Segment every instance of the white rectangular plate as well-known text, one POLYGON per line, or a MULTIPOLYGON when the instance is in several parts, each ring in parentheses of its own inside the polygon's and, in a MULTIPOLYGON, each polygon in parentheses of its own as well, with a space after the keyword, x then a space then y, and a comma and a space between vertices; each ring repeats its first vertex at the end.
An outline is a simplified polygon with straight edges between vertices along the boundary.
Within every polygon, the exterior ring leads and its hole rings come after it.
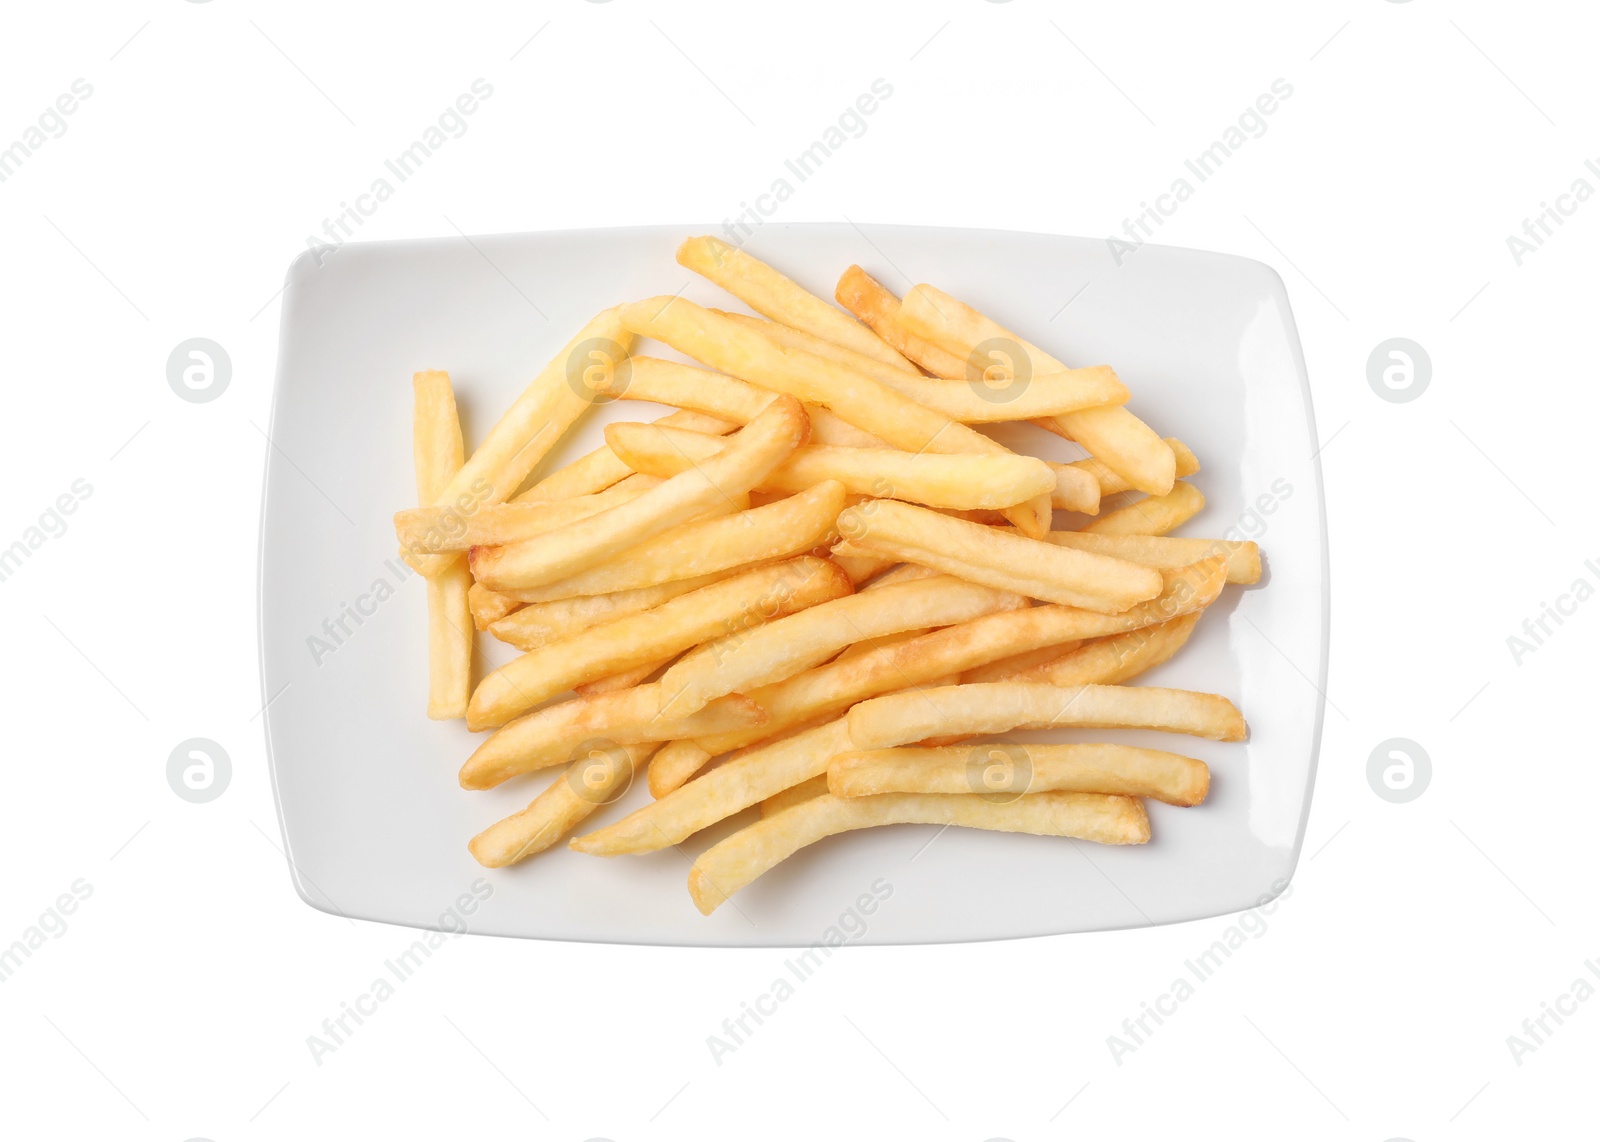
MULTIPOLYGON (((851 942, 879 944, 982 940, 1177 922, 1247 908, 1286 885, 1301 846, 1321 728, 1327 640, 1326 532, 1309 387, 1286 292, 1274 270, 1244 258, 1146 245, 1117 265, 1103 242, 1032 234, 904 227, 766 224, 746 247, 826 298, 843 268, 856 261, 898 292, 916 280, 940 285, 1071 364, 1111 364, 1134 393, 1133 410, 1198 453, 1207 507, 1182 534, 1260 539, 1268 572, 1256 588, 1229 588, 1180 655, 1139 682, 1220 692, 1238 703, 1252 727, 1248 743, 1213 743, 1149 733, 1078 731, 1078 740, 1117 740, 1190 752, 1213 766, 1212 797, 1194 810, 1151 805, 1153 839, 1147 847, 1113 848, 1049 838, 906 825, 832 838, 792 857, 708 918, 696 912, 685 889, 690 857, 726 829, 651 856, 598 859, 558 847, 507 870, 482 870, 466 851, 469 837, 527 803, 553 776, 541 773, 486 793, 460 790, 455 773, 478 739, 459 724, 427 720, 424 585, 397 560, 391 514, 413 504, 410 374, 421 368, 449 369, 461 401, 469 447, 588 317, 618 302, 680 291, 706 304, 740 307, 674 262, 675 245, 701 228, 652 228, 347 245, 322 260, 304 255, 289 268, 264 494, 259 599, 267 748, 294 884, 308 904, 343 915, 428 928, 453 926, 452 908, 480 877, 493 890, 468 919, 473 932, 538 938, 688 945, 809 945, 845 918, 851 942)), ((596 409, 545 464, 545 472, 599 446, 606 421, 649 419, 665 410, 626 400, 596 409)), ((611 821, 649 798, 642 782, 590 821, 611 821)), ((1027 445, 1050 458, 1072 458, 1071 446, 1030 428, 1027 445)))

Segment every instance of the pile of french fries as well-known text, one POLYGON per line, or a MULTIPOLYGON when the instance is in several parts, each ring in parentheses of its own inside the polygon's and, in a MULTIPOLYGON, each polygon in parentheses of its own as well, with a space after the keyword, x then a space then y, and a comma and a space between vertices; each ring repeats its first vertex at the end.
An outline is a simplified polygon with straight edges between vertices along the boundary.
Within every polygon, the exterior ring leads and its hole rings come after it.
POLYGON ((1235 742, 1247 733, 1242 714, 1222 695, 1124 684, 1177 653, 1224 585, 1257 583, 1262 565, 1256 543, 1170 535, 1203 507, 1194 453, 1126 410, 1129 393, 1109 367, 1070 368, 939 289, 919 284, 900 299, 855 265, 839 279, 834 306, 743 251, 708 236, 685 241, 677 258, 762 316, 706 309, 680 296, 651 298, 603 311, 536 377, 468 459, 447 373, 414 376, 417 506, 394 517, 403 557, 427 578, 431 716, 491 731, 460 769, 461 787, 482 790, 540 771, 561 771, 525 808, 473 837, 469 851, 485 867, 507 867, 552 847, 629 790, 642 771, 654 800, 568 845, 601 857, 656 852, 755 806, 761 816, 697 855, 688 877, 692 902, 705 914, 794 852, 838 832, 899 823, 931 823, 1133 845, 1150 839, 1144 799, 1198 806, 1210 788, 1206 763, 1177 753, 1105 743, 1014 744, 1009 731, 1052 727, 1135 728, 1235 742), (529 484, 530 477, 587 409, 609 399, 652 401, 678 410, 654 423, 610 423, 603 447, 529 484), (1027 420, 1082 447, 1087 458, 1060 464, 1014 452, 971 426, 1027 420), (523 653, 473 684, 476 633, 482 630, 523 653), (1079 530, 1051 530, 1057 508, 1095 517, 1079 530), (698 366, 639 353, 639 339, 661 342, 698 366))

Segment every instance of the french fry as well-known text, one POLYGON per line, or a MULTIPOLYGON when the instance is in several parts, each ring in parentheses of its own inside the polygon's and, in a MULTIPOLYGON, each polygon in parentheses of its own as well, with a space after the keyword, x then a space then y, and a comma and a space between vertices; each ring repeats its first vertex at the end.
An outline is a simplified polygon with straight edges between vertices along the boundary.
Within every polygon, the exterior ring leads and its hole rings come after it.
POLYGON ((590 697, 596 695, 634 687, 650 681, 666 667, 676 660, 677 656, 670 656, 629 670, 575 686, 573 691, 580 697, 590 697))
POLYGON ((1187 565, 1217 555, 1226 556, 1227 582, 1248 585, 1260 581, 1261 569, 1260 547, 1254 542, 1199 538, 1125 534, 1109 535, 1084 531, 1050 532, 1046 540, 1059 545, 1110 556, 1164 570, 1187 565))
MULTIPOLYGON (((573 384, 572 379, 594 369, 613 370, 632 348, 633 336, 621 325, 617 308, 598 313, 544 368, 504 414, 431 504, 466 511, 469 505, 500 503, 510 498, 540 461, 549 453, 592 402, 583 384, 573 384)), ((442 567, 446 556, 423 555, 424 567, 442 567)))
POLYGON ((843 511, 838 520, 840 533, 853 544, 902 560, 919 563, 965 579, 1047 601, 1116 614, 1161 593, 1162 580, 1155 570, 1122 560, 1042 542, 896 501, 878 500, 843 511), (1070 551, 1081 559, 1061 560, 1054 556, 1070 551))
POLYGON ((845 313, 807 291, 765 263, 716 238, 707 236, 687 239, 677 250, 678 263, 718 284, 759 313, 914 375, 916 368, 868 328, 845 313))
POLYGON ((764 710, 741 695, 728 695, 684 719, 661 718, 660 707, 666 696, 653 684, 586 698, 575 698, 540 709, 508 723, 482 742, 460 770, 459 781, 464 789, 489 789, 514 776, 567 763, 581 744, 601 737, 621 745, 757 726, 765 720, 764 710))
POLYGON ((572 636, 597 625, 649 610, 679 596, 731 577, 751 568, 736 568, 728 571, 664 583, 655 586, 601 595, 579 596, 529 604, 490 625, 489 630, 495 637, 526 652, 572 636))
POLYGON ((836 300, 899 352, 935 377, 962 380, 966 375, 966 361, 931 341, 914 335, 894 318, 901 300, 855 264, 842 274, 835 289, 836 300))
POLYGON ((988 663, 962 673, 960 682, 983 682, 1018 680, 1041 681, 1045 679, 1026 675, 1036 667, 1054 662, 1083 645, 1083 640, 1070 640, 1064 643, 1040 647, 988 663))
POLYGON ((942 573, 933 568, 913 563, 901 563, 872 579, 862 590, 875 590, 901 583, 919 580, 937 576, 942 573))
POLYGON ((472 583, 468 593, 468 601, 474 624, 478 630, 486 630, 522 607, 523 602, 511 596, 494 591, 477 583, 472 583))
MULTIPOLYGON (((632 470, 619 461, 606 445, 597 449, 547 476, 512 498, 511 503, 527 503, 569 499, 603 491, 628 477, 632 470)), ((686 409, 681 409, 654 422, 659 425, 696 431, 719 436, 732 432, 743 422, 734 422, 686 409)))
MULTIPOLYGON (((898 450, 810 445, 800 447, 762 482, 762 489, 797 493, 824 480, 838 480, 849 493, 910 501, 936 507, 963 508, 1005 508, 1054 490, 1057 476, 1044 461, 1013 454, 914 454, 898 450)), ((614 451, 636 471, 657 476, 672 476, 721 453, 729 444, 714 437, 642 424, 614 423, 605 430, 614 451)))
POLYGON ((987 674, 982 670, 971 672, 962 681, 1005 681, 1042 682, 1060 686, 1122 683, 1170 659, 1187 641, 1199 617, 1199 612, 1192 612, 1159 624, 1093 641, 1070 649, 1060 648, 1063 652, 1052 659, 1000 674, 987 674))
POLYGON ((1099 793, 1150 798, 1178 806, 1194 806, 1204 801, 1209 788, 1209 769, 1203 761, 1163 751, 1108 744, 981 744, 926 749, 909 747, 843 752, 828 762, 827 789, 833 796, 851 798, 891 793, 978 794, 1000 801, 1045 792, 1099 793))
POLYGON ((597 809, 618 799, 633 781, 639 768, 655 751, 660 743, 639 743, 622 746, 609 744, 593 746, 571 761, 569 767, 544 790, 525 809, 490 826, 472 839, 467 848, 481 865, 491 868, 506 867, 552 847, 597 809))
POLYGON ((807 405, 806 410, 812 426, 811 444, 841 447, 886 449, 891 446, 880 437, 857 427, 820 405, 807 405))
POLYGON ((1092 535, 1118 535, 1161 536, 1169 532, 1199 513, 1204 507, 1204 496, 1192 485, 1179 480, 1166 495, 1145 497, 1123 508, 1100 517, 1080 530, 1092 535))
POLYGON ((402 510, 395 514, 396 531, 403 548, 420 553, 467 552, 472 546, 514 543, 540 535, 630 501, 663 482, 656 476, 632 474, 600 493, 552 501, 528 501, 485 505, 465 514, 453 508, 426 507, 402 510))
MULTIPOLYGON (((623 319, 635 333, 660 340, 691 357, 765 387, 830 409, 847 421, 888 441, 893 447, 913 452, 931 451, 942 454, 1009 451, 995 441, 873 380, 824 358, 796 350, 783 349, 754 332, 679 297, 658 297, 624 306, 623 319)), ((1008 510, 1008 517, 1029 535, 1041 535, 1048 530, 1050 510, 1047 500, 1008 510)))
POLYGON ((847 541, 842 540, 832 548, 831 559, 842 568, 855 584, 859 585, 871 579, 887 569, 895 566, 899 561, 891 557, 859 549, 852 549, 847 541))
POLYGON ((1243 741, 1246 731, 1243 717, 1230 700, 1215 694, 1161 688, 1094 685, 1058 687, 1043 683, 998 682, 954 685, 915 693, 889 694, 854 705, 848 716, 851 741, 859 749, 882 749, 950 734, 996 734, 1024 728, 1141 728, 1227 741, 1243 741))
MULTIPOLYGON (((471 670, 475 627, 469 599, 471 580, 464 557, 458 556, 440 564, 426 581, 429 655, 428 717, 445 720, 464 716, 471 689, 471 670)), ((414 399, 413 451, 419 502, 426 503, 437 497, 463 464, 463 442, 453 389, 447 372, 419 372, 413 377, 414 399)))
MULTIPOLYGON (((830 562, 808 556, 756 569, 680 596, 649 611, 620 618, 527 653, 486 676, 473 693, 467 712, 469 730, 501 725, 538 704, 574 686, 654 662, 705 641, 853 591, 847 577, 830 562)), ((655 741, 683 735, 661 735, 655 741)))
POLYGON ((844 718, 793 735, 735 757, 603 829, 572 839, 570 847, 592 855, 607 856, 651 852, 680 843, 691 835, 801 781, 825 773, 831 756, 853 748, 844 718))
POLYGON ((1050 495, 1053 508, 1093 515, 1098 513, 1103 492, 1100 484, 1092 474, 1071 464, 1048 463, 1057 481, 1050 495))
POLYGON ((742 325, 784 348, 800 350, 835 362, 965 424, 1006 422, 1056 416, 1102 405, 1126 403, 1130 395, 1111 368, 1102 366, 1032 376, 1027 385, 984 385, 980 380, 931 378, 901 370, 778 322, 717 310, 709 311, 742 325))
POLYGON ((795 495, 764 506, 681 524, 621 553, 615 560, 542 586, 522 589, 518 595, 534 603, 580 595, 609 594, 722 572, 790 557, 825 545, 835 533, 836 520, 845 503, 845 490, 836 481, 824 481, 795 495))
POLYGON ((746 692, 818 665, 853 643, 914 629, 951 625, 999 611, 1025 608, 1029 603, 1021 596, 942 575, 895 584, 861 594, 839 597, 746 631, 736 632, 695 649, 670 668, 662 678, 663 688, 673 694, 665 712, 681 716, 728 692, 746 692))
POLYGON ((735 445, 722 454, 651 489, 635 500, 521 543, 494 548, 473 548, 471 568, 476 579, 495 589, 539 586, 573 575, 750 490, 805 440, 809 424, 797 400, 789 399, 775 402, 738 434, 735 445))
MULTIPOLYGON (((1068 466, 1080 470, 1093 477, 1099 483, 1101 496, 1105 497, 1132 490, 1132 485, 1125 479, 1093 456, 1071 462, 1068 466)), ((1175 460, 1175 477, 1181 479, 1193 474, 1199 470, 1199 462, 1193 452, 1178 439, 1169 437, 1163 441, 1173 452, 1175 460)), ((1067 439, 1071 439, 1055 420, 1037 422, 1039 426, 1067 439)))
POLYGON ((762 818, 770 816, 802 801, 828 793, 827 774, 821 774, 772 795, 760 803, 760 810, 762 818))
POLYGON ((939 684, 949 676, 1032 649, 1135 630, 1204 608, 1217 598, 1224 585, 1224 561, 1220 557, 1165 574, 1163 594, 1118 615, 1105 615, 1064 606, 1042 606, 990 615, 848 659, 839 659, 749 693, 770 715, 759 730, 707 736, 695 741, 711 757, 840 711, 861 700, 893 690, 939 684))
POLYGON ((686 739, 670 742, 652 759, 648 774, 648 786, 652 797, 659 799, 681 786, 695 776, 711 759, 712 755, 694 742, 686 739))
POLYGON ((1149 821, 1141 802, 1133 798, 1079 793, 1042 793, 1002 804, 971 795, 893 794, 847 799, 825 794, 810 798, 748 826, 707 850, 694 862, 689 875, 689 891, 698 909, 708 915, 733 894, 798 850, 827 837, 851 830, 894 824, 932 824, 1075 838, 1109 844, 1140 844, 1149 840, 1149 821))
MULTIPOLYGON (((971 363, 985 346, 1004 345, 1023 357, 1004 365, 990 353, 990 360, 1014 378, 1024 369, 1023 379, 1065 370, 1066 366, 963 303, 928 285, 917 285, 905 295, 895 318, 912 332, 936 342, 971 363)), ((1122 407, 1109 405, 1052 418, 1067 435, 1127 480, 1131 486, 1155 496, 1170 492, 1176 464, 1171 449, 1142 421, 1122 407)))

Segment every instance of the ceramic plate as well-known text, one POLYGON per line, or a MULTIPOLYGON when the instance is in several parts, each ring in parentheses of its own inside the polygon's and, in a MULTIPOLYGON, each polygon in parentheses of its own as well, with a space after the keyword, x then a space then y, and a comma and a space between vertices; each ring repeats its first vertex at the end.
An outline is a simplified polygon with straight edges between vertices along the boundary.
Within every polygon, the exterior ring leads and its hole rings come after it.
MULTIPOLYGON (((745 246, 825 298, 845 266, 857 262, 898 292, 920 280, 940 285, 1071 364, 1111 364, 1134 393, 1133 410, 1198 453, 1207 506, 1182 534, 1258 539, 1268 570, 1255 588, 1229 588, 1180 655, 1140 681, 1224 693, 1242 708, 1252 728, 1247 743, 1214 743, 1150 733, 1093 731, 1091 737, 1186 751, 1212 765, 1212 796, 1198 809, 1151 805, 1153 840, 1146 847, 1112 848, 1058 839, 906 825, 831 838, 784 862, 707 919, 693 907, 685 887, 690 858, 726 828, 650 856, 599 859, 556 848, 508 870, 482 870, 467 853, 468 838, 526 803, 551 777, 541 773, 486 793, 460 790, 455 774, 479 736, 426 718, 424 585, 397 560, 392 513, 413 503, 410 374, 425 367, 451 371, 471 444, 591 315, 621 301, 681 291, 706 305, 738 306, 674 262, 680 239, 716 228, 670 227, 347 245, 321 258, 305 254, 288 271, 263 503, 259 597, 263 695, 270 765, 294 886, 311 906, 347 916, 424 927, 524 937, 676 945, 805 945, 835 937, 873 944, 982 940, 1168 923, 1245 909, 1287 884, 1302 844, 1323 715, 1328 619, 1326 528, 1307 375, 1283 282, 1270 267, 1244 258, 1147 245, 1117 261, 1102 241, 1019 233, 884 226, 766 224, 745 246)), ((546 462, 546 472, 598 446, 606 421, 650 419, 666 410, 626 400, 597 408, 546 462)), ((1073 458, 1072 446, 1022 425, 1016 442, 1052 459, 1073 458)), ((642 782, 591 821, 611 821, 649 798, 642 782)))

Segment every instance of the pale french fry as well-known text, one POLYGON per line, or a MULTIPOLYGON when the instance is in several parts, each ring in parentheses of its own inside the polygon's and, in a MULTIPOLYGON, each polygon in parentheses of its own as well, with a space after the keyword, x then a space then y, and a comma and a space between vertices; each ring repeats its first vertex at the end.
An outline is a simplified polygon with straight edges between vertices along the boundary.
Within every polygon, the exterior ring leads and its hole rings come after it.
POLYGON ((964 579, 1043 600, 1112 614, 1159 595, 1163 581, 1153 568, 1046 543, 896 501, 878 500, 842 511, 838 521, 839 530, 852 544, 906 561, 920 563, 964 579), (1094 561, 1055 559, 1054 555, 1068 551, 1094 561))
MULTIPOLYGON (((632 347, 633 335, 621 325, 616 308, 599 313, 550 361, 509 408, 432 502, 434 506, 469 511, 471 506, 504 502, 510 497, 594 400, 585 377, 617 369, 632 347)), ((442 567, 447 556, 421 555, 425 566, 442 567)))
POLYGON ((639 743, 623 746, 608 743, 604 745, 592 745, 523 810, 492 825, 472 839, 468 847, 474 858, 483 866, 493 868, 506 867, 552 847, 600 807, 618 800, 633 781, 639 767, 658 749, 658 743, 639 743))
POLYGON ((880 437, 859 428, 820 405, 807 405, 806 410, 812 426, 811 444, 845 447, 886 449, 891 446, 880 437))
POLYGON ((680 740, 668 743, 652 760, 649 768, 648 783, 651 796, 659 799, 681 786, 695 776, 713 756, 690 740, 680 740))
POLYGON ((913 563, 901 563, 872 579, 870 583, 858 589, 865 590, 875 590, 901 583, 919 580, 943 574, 933 568, 913 563))
MULTIPOLYGON (((914 454, 898 450, 806 445, 798 449, 763 481, 761 488, 796 493, 825 480, 837 480, 851 494, 904 500, 937 507, 962 508, 1006 508, 1055 489, 1056 475, 1044 461, 1013 454, 914 454)), ((641 424, 615 423, 605 429, 613 450, 636 471, 657 476, 672 476, 721 453, 730 444, 715 437, 641 424)))
POLYGON ((1048 463, 1057 481, 1050 495, 1053 508, 1093 515, 1099 512, 1102 494, 1102 487, 1093 475, 1071 464, 1048 463))
MULTIPOLYGON (((728 571, 610 594, 574 597, 528 604, 489 626, 490 634, 527 652, 563 639, 603 623, 649 610, 679 596, 741 573, 750 568, 735 568, 728 571)), ((505 597, 515 600, 514 594, 505 597)))
POLYGON ((474 578, 496 589, 537 586, 567 578, 750 490, 805 440, 809 424, 797 400, 789 399, 775 402, 737 435, 735 445, 720 455, 653 488, 632 501, 529 540, 497 548, 474 548, 470 556, 474 578))
MULTIPOLYGON (((917 285, 905 295, 895 318, 914 333, 937 342, 970 363, 984 358, 981 364, 997 366, 1024 385, 1029 377, 1062 371, 1066 366, 963 303, 928 285, 917 285), (1000 358, 1021 356, 1006 363, 1000 358)), ((1070 437, 1139 490, 1162 496, 1171 490, 1176 465, 1172 450, 1142 421, 1121 406, 1108 405, 1052 418, 1070 437)))
POLYGON ((1161 688, 1096 685, 1059 687, 1043 683, 998 682, 954 685, 915 693, 889 694, 854 705, 848 716, 851 741, 859 749, 882 749, 950 734, 997 734, 1012 730, 1067 727, 1151 729, 1224 741, 1243 741, 1246 731, 1243 717, 1227 698, 1214 694, 1161 688))
MULTIPOLYGON (((500 725, 567 689, 673 655, 699 643, 852 592, 847 576, 830 562, 808 556, 756 569, 680 596, 649 611, 620 618, 527 653, 489 674, 479 683, 468 706, 468 727, 475 730, 500 725)), ((682 735, 661 735, 653 740, 665 740, 682 735)))
POLYGON ((458 778, 463 789, 487 789, 517 775, 567 763, 581 744, 602 737, 621 745, 757 726, 766 719, 762 708, 740 695, 728 695, 688 717, 674 720, 660 717, 660 707, 665 698, 658 685, 652 684, 587 698, 575 698, 540 709, 503 726, 483 742, 462 767, 458 778))
POLYGON ((711 280, 764 316, 803 330, 904 371, 915 374, 915 367, 874 333, 847 314, 803 288, 767 264, 718 239, 709 236, 687 239, 676 252, 679 264, 711 280))
POLYGON ((1070 607, 1052 605, 990 615, 848 659, 839 659, 750 693, 770 713, 760 729, 697 738, 696 743, 711 757, 842 711, 857 701, 893 690, 936 684, 948 677, 1032 649, 1135 630, 1204 608, 1215 600, 1225 584, 1224 560, 1219 557, 1166 574, 1162 596, 1117 615, 1105 615, 1070 607))
MULTIPOLYGON (((1106 497, 1131 490, 1133 486, 1124 478, 1093 456, 1072 462, 1067 466, 1080 470, 1093 477, 1099 485, 1101 497, 1106 497)), ((1169 437, 1163 441, 1173 452, 1175 459, 1175 478, 1182 479, 1199 471, 1199 462, 1193 452, 1178 439, 1169 437)), ((1043 421, 1038 423, 1049 431, 1068 439, 1064 430, 1056 421, 1043 421)))
POLYGON ((419 553, 464 552, 477 545, 496 545, 521 542, 635 499, 663 481, 657 476, 632 474, 604 491, 563 500, 518 502, 484 505, 466 514, 453 508, 427 507, 403 510, 395 513, 395 529, 403 547, 419 553))
POLYGON ((831 559, 842 568, 855 584, 859 585, 875 577, 887 569, 895 566, 899 561, 894 558, 858 549, 852 549, 847 541, 842 540, 832 548, 831 559))
MULTIPOLYGON (((434 720, 464 717, 471 688, 471 670, 475 628, 469 597, 471 578, 463 556, 457 556, 433 568, 433 574, 426 580, 429 656, 429 686, 426 715, 434 720)), ((447 372, 419 372, 413 377, 414 399, 413 453, 419 502, 427 503, 439 495, 462 465, 464 450, 454 392, 447 372)))
POLYGON ((1199 612, 1192 612, 1160 624, 1093 641, 1064 652, 1054 659, 1000 676, 963 678, 963 681, 1002 681, 1043 682, 1060 686, 1122 683, 1170 659, 1187 641, 1199 617, 1199 612))
POLYGON ((828 836, 851 830, 895 824, 932 824, 1075 838, 1109 844, 1140 844, 1149 840, 1149 822, 1142 803, 1135 798, 1079 793, 1043 793, 1003 803, 969 795, 893 794, 847 799, 825 794, 804 800, 739 831, 700 855, 689 873, 689 891, 698 909, 708 915, 730 896, 793 853, 828 836))
MULTIPOLYGON (((765 387, 830 409, 853 425, 880 436, 895 447, 912 452, 930 451, 942 454, 1009 451, 995 441, 871 379, 824 358, 798 350, 783 349, 754 332, 679 297, 658 297, 624 306, 624 319, 635 333, 660 340, 691 357, 765 387)), ((1050 511, 1047 496, 1029 505, 1008 510, 1008 517, 1029 535, 1042 535, 1049 529, 1050 511)))
POLYGON ((1261 569, 1260 547, 1253 541, 1234 541, 1215 539, 1127 534, 1107 535, 1082 531, 1051 532, 1046 538, 1052 543, 1114 557, 1164 570, 1184 566, 1219 554, 1227 558, 1227 582, 1248 585, 1260 581, 1261 569))
POLYGON ((1022 680, 1039 681, 1044 679, 1024 676, 1038 666, 1054 662, 1083 645, 1082 640, 1070 640, 1061 644, 1040 647, 988 663, 962 673, 961 682, 984 682, 1010 680, 1022 680))
POLYGON ((1179 481, 1168 494, 1143 498, 1128 506, 1100 517, 1080 530, 1092 535, 1117 535, 1160 536, 1169 532, 1199 513, 1204 507, 1204 496, 1192 485, 1179 481))
POLYGON ((797 783, 826 772, 830 757, 853 747, 844 718, 793 735, 735 757, 607 827, 573 839, 568 845, 578 851, 601 856, 652 852, 676 844, 707 827, 797 783))
POLYGON ((894 316, 900 305, 900 299, 856 265, 852 265, 841 276, 836 286, 835 297, 837 301, 899 352, 935 377, 962 380, 966 375, 966 361, 929 340, 916 336, 897 321, 894 316))
POLYGON ((969 746, 930 748, 907 747, 839 753, 828 762, 827 789, 833 796, 850 798, 892 793, 977 794, 1000 801, 1043 792, 1099 793, 1150 798, 1185 808, 1203 803, 1209 788, 1209 769, 1203 761, 1168 752, 1110 744, 1045 744, 979 743, 969 746))
MULTIPOLYGON (((600 492, 627 478, 632 471, 616 457, 609 447, 604 445, 544 478, 512 499, 511 503, 525 503, 567 499, 600 492)), ((743 421, 735 422, 688 409, 681 409, 654 422, 662 426, 686 429, 718 436, 734 431, 743 421)))
POLYGON ((764 506, 684 523, 621 553, 612 561, 542 586, 521 589, 519 596, 535 603, 579 595, 609 594, 692 578, 791 557, 827 544, 835 533, 836 520, 845 503, 845 490, 836 481, 824 481, 797 494, 764 506))
POLYGON ((932 628, 918 628, 890 635, 861 641, 849 646, 832 661, 842 661, 859 657, 884 647, 891 646, 929 633, 932 628))
POLYGON ((1102 405, 1126 403, 1130 395, 1109 367, 1101 366, 1033 376, 1026 385, 986 384, 980 380, 931 378, 892 367, 805 332, 777 322, 719 310, 710 311, 742 325, 785 348, 796 349, 836 362, 857 373, 871 378, 963 424, 1006 422, 1056 416, 1102 405))
POLYGON ((828 783, 826 774, 821 774, 775 794, 759 803, 762 818, 770 816, 802 801, 828 793, 828 783))
POLYGON ((697 648, 671 667, 662 678, 662 687, 673 695, 665 711, 680 716, 728 692, 744 692, 780 680, 826 661, 853 643, 914 629, 951 625, 999 611, 1028 607, 1024 597, 942 575, 894 584, 861 594, 839 597, 746 631, 737 632, 697 648))
POLYGON ((468 593, 468 603, 477 630, 486 630, 522 607, 522 601, 473 582, 468 593))

